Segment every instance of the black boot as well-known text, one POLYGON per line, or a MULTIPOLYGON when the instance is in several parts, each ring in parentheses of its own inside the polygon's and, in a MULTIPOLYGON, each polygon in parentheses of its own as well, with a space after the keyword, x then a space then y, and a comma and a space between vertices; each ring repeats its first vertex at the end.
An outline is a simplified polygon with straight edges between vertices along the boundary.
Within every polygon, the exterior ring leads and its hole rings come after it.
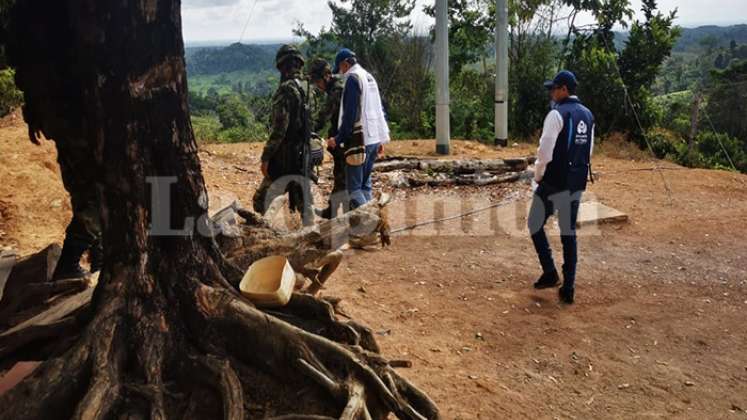
POLYGON ((318 217, 329 220, 332 218, 332 211, 331 207, 327 206, 329 207, 322 209, 315 209, 315 212, 318 217))
POLYGON ((53 281, 59 280, 85 278, 91 274, 87 271, 80 266, 80 261, 83 254, 90 246, 83 242, 72 239, 66 239, 59 259, 57 263, 53 277, 53 281))
POLYGON ((554 271, 550 273, 544 273, 534 285, 534 288, 539 290, 544 289, 552 288, 558 286, 560 282, 560 279, 557 272, 558 271, 554 271))
POLYGON ((325 219, 330 220, 336 217, 336 210, 337 210, 335 206, 333 205, 332 201, 328 201, 327 206, 326 208, 319 210, 320 209, 315 209, 316 215, 320 217, 325 219))
POLYGON ((562 286, 564 287, 559 288, 559 298, 562 303, 570 305, 575 303, 574 302, 575 289, 571 287, 562 286))
POLYGON ((100 271, 103 266, 103 249, 100 242, 90 248, 89 254, 91 269, 90 268, 91 273, 95 273, 100 271))

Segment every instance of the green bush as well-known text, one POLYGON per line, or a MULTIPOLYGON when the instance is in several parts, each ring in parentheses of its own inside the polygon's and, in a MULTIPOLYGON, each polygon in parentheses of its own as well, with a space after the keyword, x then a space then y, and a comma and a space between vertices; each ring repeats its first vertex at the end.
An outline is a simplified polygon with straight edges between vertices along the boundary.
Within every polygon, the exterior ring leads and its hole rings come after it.
POLYGON ((672 131, 656 128, 648 131, 646 136, 654 154, 658 159, 671 158, 675 158, 680 156, 680 150, 678 147, 684 143, 681 137, 672 131))
POLYGON ((698 154, 701 156, 701 166, 710 168, 721 169, 732 169, 732 162, 738 171, 747 172, 747 153, 745 153, 739 140, 726 134, 710 132, 702 132, 696 137, 698 154))
POLYGON ((14 108, 22 104, 23 99, 23 95, 21 91, 17 89, 14 79, 14 71, 9 68, 7 69, 0 70, 0 116, 6 115, 14 108))
POLYGON ((195 137, 198 142, 213 142, 218 141, 218 135, 221 129, 221 124, 217 117, 213 116, 197 116, 193 115, 191 118, 195 137))

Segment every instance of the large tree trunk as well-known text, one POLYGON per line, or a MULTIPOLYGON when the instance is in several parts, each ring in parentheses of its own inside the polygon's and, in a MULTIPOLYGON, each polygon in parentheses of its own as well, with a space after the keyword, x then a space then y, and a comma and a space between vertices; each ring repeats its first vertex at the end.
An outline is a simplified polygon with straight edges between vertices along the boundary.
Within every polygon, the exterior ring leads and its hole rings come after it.
POLYGON ((179 0, 106 1, 92 0, 48 1, 20 2, 15 16, 16 44, 11 53, 26 100, 26 117, 32 127, 58 142, 72 142, 94 152, 100 197, 105 263, 89 311, 74 320, 85 325, 77 340, 38 368, 28 379, 0 398, 0 419, 217 418, 236 419, 296 415, 351 419, 384 418, 391 412, 402 418, 437 418, 437 409, 427 397, 403 379, 377 354, 374 340, 364 327, 337 321, 331 303, 298 294, 288 307, 271 316, 255 308, 235 291, 238 270, 223 257, 212 235, 206 214, 207 194, 189 118, 179 0), (161 211, 169 200, 171 227, 184 233, 158 236, 149 233, 156 211, 161 211), (152 190, 150 178, 174 177, 175 182, 168 191, 152 190))

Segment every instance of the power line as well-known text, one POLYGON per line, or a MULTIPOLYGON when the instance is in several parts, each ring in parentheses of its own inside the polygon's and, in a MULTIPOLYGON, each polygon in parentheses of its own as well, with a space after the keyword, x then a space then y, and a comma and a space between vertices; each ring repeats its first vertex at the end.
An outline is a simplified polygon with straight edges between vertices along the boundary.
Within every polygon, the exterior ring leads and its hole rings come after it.
POLYGON ((245 23, 240 37, 238 42, 241 43, 243 40, 245 34, 254 12, 257 2, 257 0, 254 0, 254 1, 249 14, 245 23))
MULTIPOLYGON (((616 60, 614 60, 614 64, 624 91, 626 100, 634 115, 637 124, 640 130, 646 144, 653 158, 654 170, 659 173, 669 198, 670 204, 673 202, 672 191, 660 167, 651 143, 643 127, 629 92, 628 88, 623 79, 622 73, 616 60)), ((605 36, 600 36, 604 42, 608 53, 614 52, 610 48, 607 40, 605 36)), ((617 56, 616 51, 614 56, 617 56)))

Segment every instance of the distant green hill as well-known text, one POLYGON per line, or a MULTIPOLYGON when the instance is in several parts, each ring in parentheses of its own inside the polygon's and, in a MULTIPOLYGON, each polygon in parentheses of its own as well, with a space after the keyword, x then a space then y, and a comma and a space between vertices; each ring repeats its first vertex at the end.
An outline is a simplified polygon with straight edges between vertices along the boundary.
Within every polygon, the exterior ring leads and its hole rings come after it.
POLYGON ((262 72, 274 69, 275 54, 280 45, 269 44, 265 45, 254 44, 250 45, 236 43, 225 47, 195 47, 187 49, 186 54, 188 72, 190 76, 205 75, 213 75, 236 72, 262 72))
POLYGON ((739 44, 747 44, 747 23, 740 25, 736 25, 723 27, 719 26, 703 26, 695 28, 683 28, 682 34, 674 49, 675 52, 693 52, 703 49, 701 42, 709 38, 712 38, 715 47, 728 47, 732 40, 739 44))

